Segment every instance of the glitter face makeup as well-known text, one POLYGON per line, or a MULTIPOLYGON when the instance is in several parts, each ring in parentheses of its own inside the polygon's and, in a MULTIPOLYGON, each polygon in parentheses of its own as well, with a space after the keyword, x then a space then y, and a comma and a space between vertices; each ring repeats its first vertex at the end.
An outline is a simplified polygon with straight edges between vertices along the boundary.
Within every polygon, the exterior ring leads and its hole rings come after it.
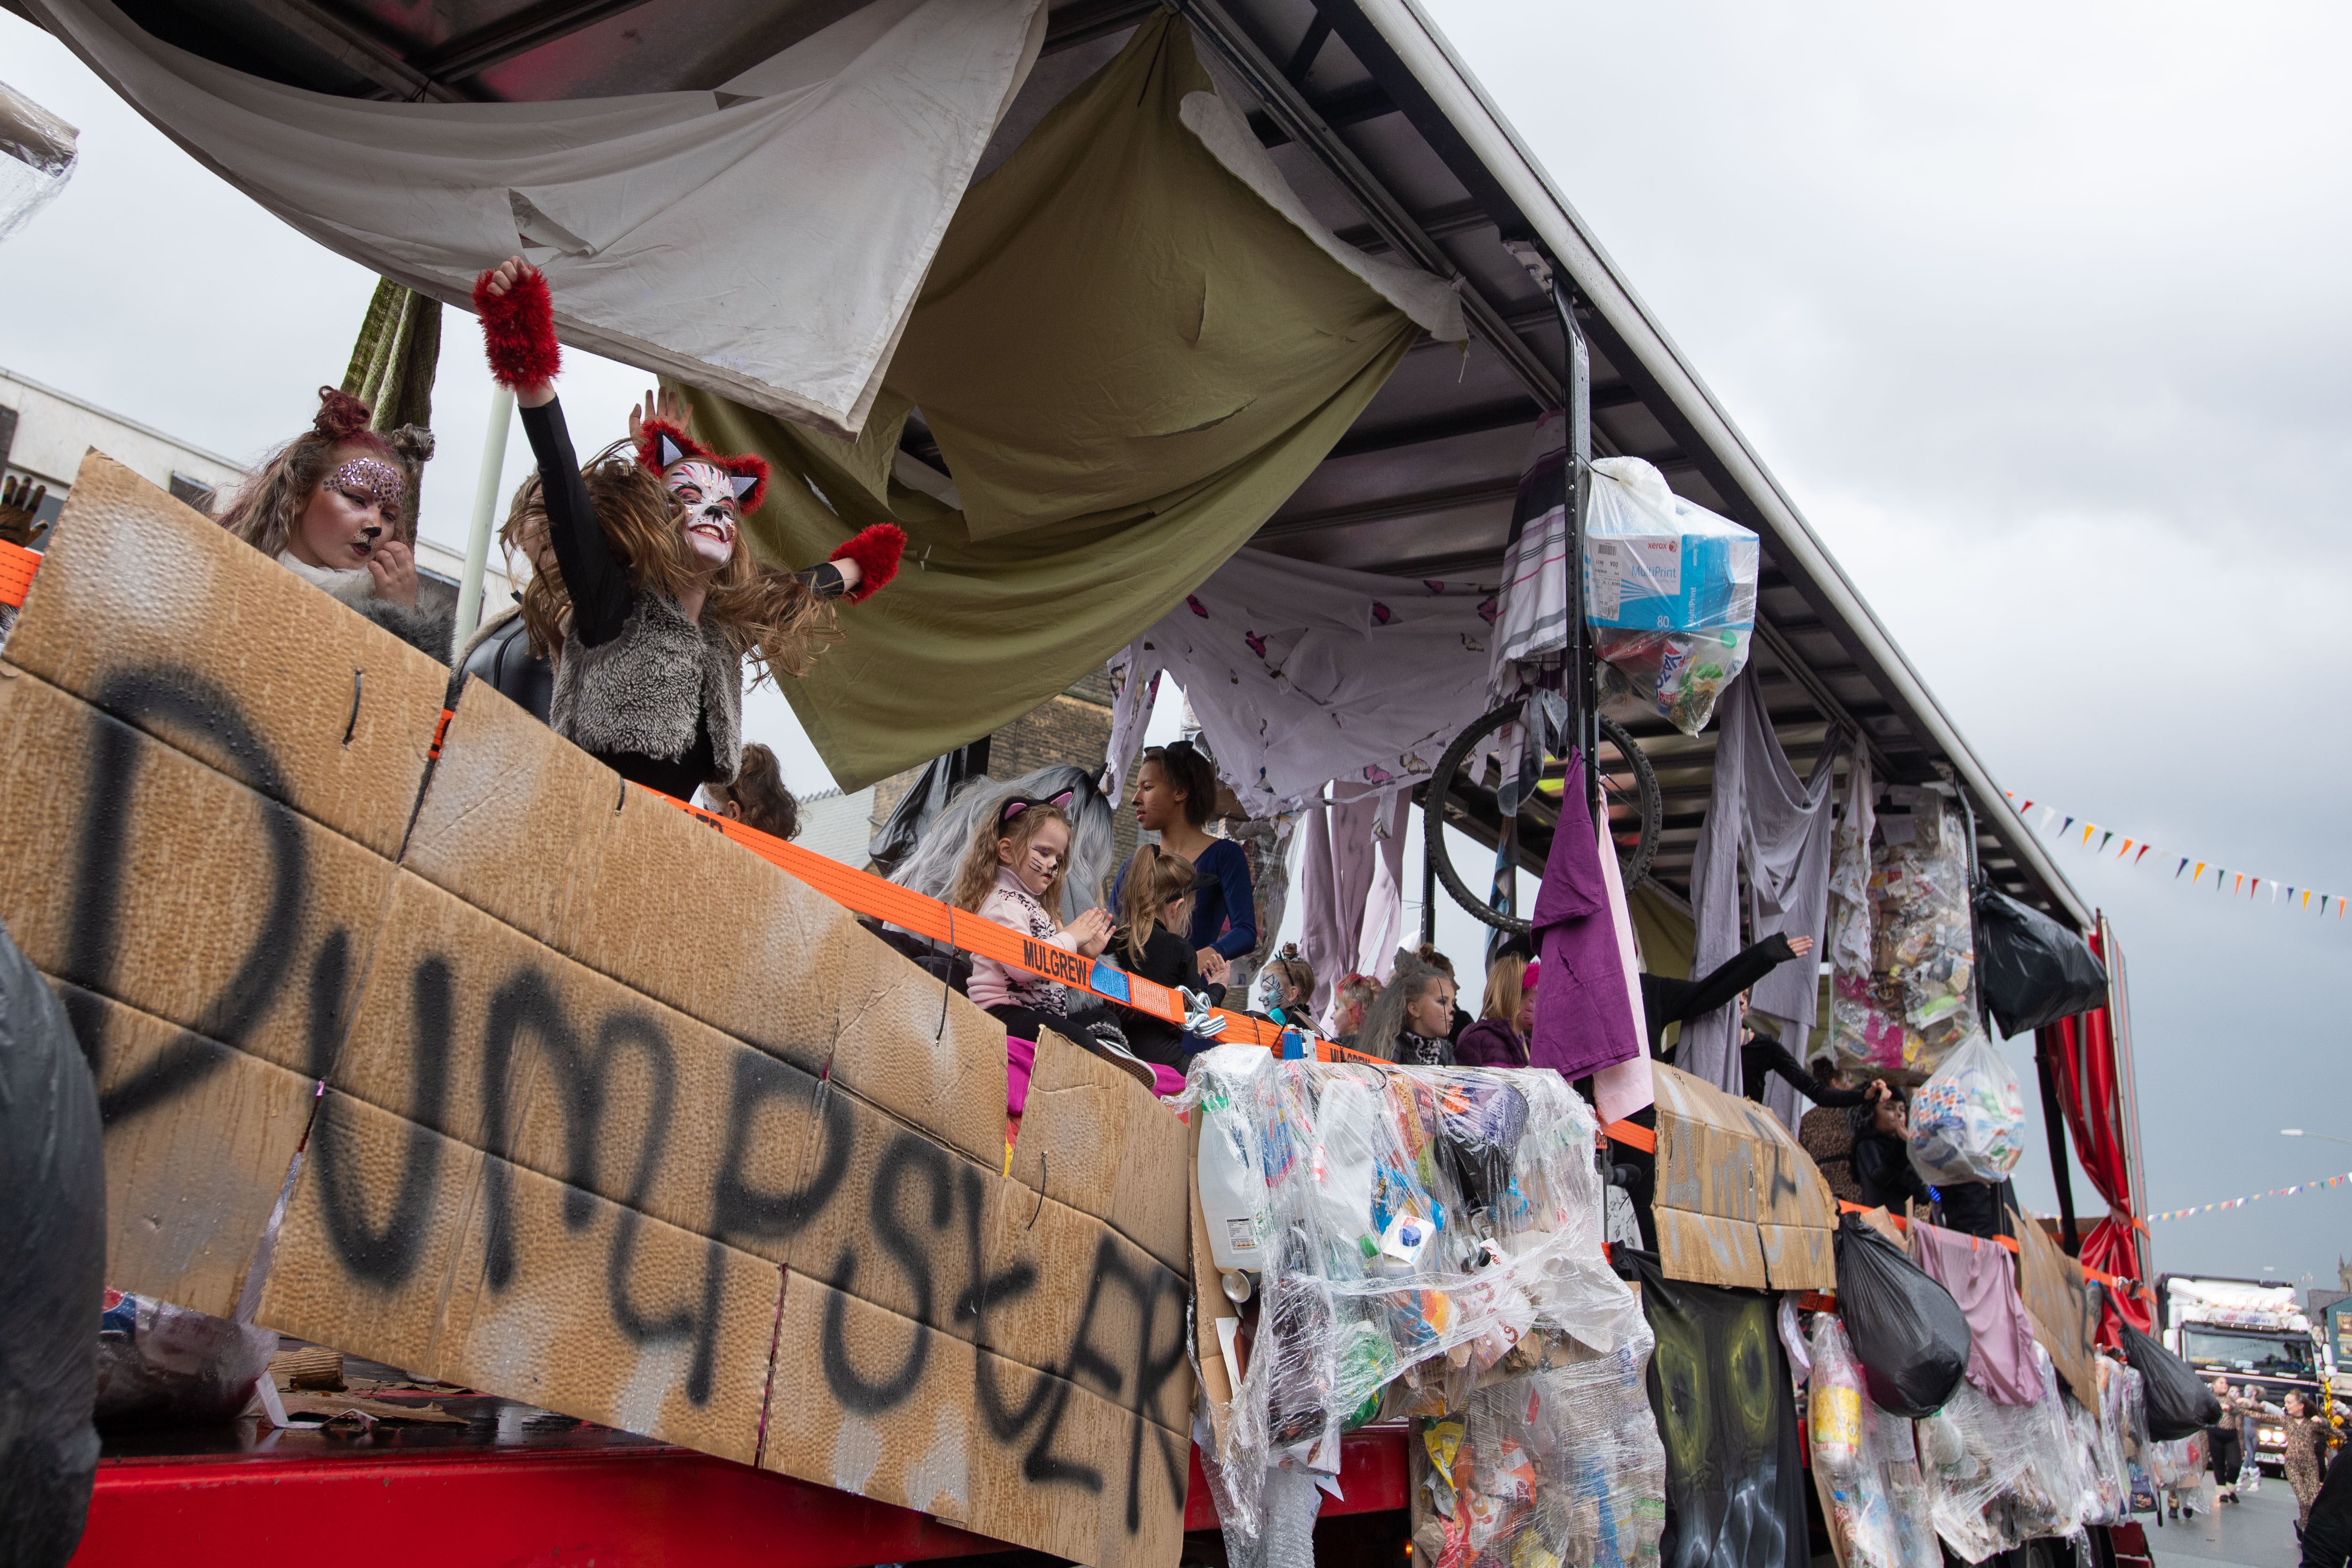
POLYGON ((346 460, 327 478, 328 488, 365 497, 374 501, 387 515, 397 515, 404 499, 404 485, 398 470, 374 458, 358 457, 346 460))

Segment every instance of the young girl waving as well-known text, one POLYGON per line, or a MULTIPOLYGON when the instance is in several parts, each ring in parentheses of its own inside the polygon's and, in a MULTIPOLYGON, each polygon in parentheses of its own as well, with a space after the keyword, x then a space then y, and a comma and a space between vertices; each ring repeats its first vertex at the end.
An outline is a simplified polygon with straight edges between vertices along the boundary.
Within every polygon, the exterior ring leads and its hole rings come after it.
POLYGON ((495 377, 514 391, 539 468, 550 541, 561 568, 562 612, 543 618, 562 626, 550 716, 552 727, 632 780, 684 800, 700 784, 730 782, 740 770, 743 660, 758 660, 761 676, 797 674, 830 627, 830 601, 861 601, 895 575, 905 536, 893 525, 876 525, 841 546, 830 562, 797 575, 759 566, 741 545, 739 521, 760 506, 769 476, 762 459, 710 453, 690 438, 677 404, 655 397, 630 417, 634 463, 609 450, 582 472, 551 383, 560 365, 551 297, 542 276, 518 256, 482 275, 474 292, 495 377))

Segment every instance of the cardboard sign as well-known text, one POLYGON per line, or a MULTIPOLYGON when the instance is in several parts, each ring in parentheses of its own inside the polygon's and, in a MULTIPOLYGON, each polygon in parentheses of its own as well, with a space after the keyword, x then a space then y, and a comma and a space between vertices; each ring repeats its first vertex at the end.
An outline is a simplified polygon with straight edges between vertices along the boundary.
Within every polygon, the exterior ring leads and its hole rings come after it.
POLYGON ((2020 1289, 2035 1335, 2049 1354, 2055 1369, 2080 1398, 2095 1389, 2096 1335, 2104 1309, 2101 1295, 2090 1286, 2081 1265, 2063 1252, 2039 1223, 2012 1210, 2011 1228, 2017 1240, 2020 1289))
POLYGON ((1023 1135, 1006 1171, 1003 1028, 867 935, 839 905, 604 768, 479 683, 468 683, 431 761, 447 673, 115 464, 87 459, 0 668, 0 918, 64 995, 104 1097, 111 1283, 226 1315, 251 1282, 261 1323, 368 1357, 930 1513, 982 1534, 1093 1564, 1173 1564, 1180 1550, 1190 1418, 1185 1129, 1125 1076, 1063 1040, 1041 1040, 1023 1135), (289 1198, 267 1276, 247 1281, 281 1190, 289 1198))
POLYGON ((1664 1273, 1670 1279, 1754 1289, 1833 1291, 1836 1204, 1818 1169, 1772 1113, 1760 1104, 1730 1096, 1687 1073, 1654 1062, 1656 1094, 1656 1175, 1653 1207, 1664 1273))

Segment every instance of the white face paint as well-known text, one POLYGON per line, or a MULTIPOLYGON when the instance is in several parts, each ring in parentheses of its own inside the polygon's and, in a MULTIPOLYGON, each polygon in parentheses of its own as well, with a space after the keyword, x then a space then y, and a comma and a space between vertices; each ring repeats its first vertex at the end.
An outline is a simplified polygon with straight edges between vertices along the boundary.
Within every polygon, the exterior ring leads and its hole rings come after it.
POLYGON ((737 539, 739 509, 731 476, 715 465, 698 459, 690 459, 672 465, 665 473, 665 484, 681 507, 681 526, 691 551, 706 565, 714 569, 725 566, 732 557, 737 539))

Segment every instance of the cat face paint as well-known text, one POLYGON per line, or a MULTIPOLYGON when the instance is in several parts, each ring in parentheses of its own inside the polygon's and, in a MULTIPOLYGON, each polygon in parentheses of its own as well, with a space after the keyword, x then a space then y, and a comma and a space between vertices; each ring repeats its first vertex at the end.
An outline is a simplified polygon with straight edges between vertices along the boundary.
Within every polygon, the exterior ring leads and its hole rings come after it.
POLYGON ((680 523, 689 548, 699 560, 714 568, 726 566, 733 555, 740 527, 739 494, 752 482, 730 474, 710 462, 691 458, 670 465, 664 472, 665 484, 680 507, 680 523))

